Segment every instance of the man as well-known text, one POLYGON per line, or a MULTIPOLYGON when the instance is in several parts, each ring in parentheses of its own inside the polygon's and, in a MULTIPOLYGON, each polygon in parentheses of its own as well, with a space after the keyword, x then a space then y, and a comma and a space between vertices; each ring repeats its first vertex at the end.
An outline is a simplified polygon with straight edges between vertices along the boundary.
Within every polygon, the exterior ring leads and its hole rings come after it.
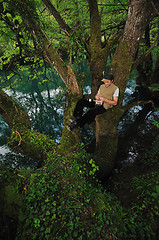
POLYGON ((67 125, 68 130, 71 131, 76 127, 82 127, 87 123, 91 123, 94 119, 96 115, 101 114, 105 112, 112 107, 117 105, 119 94, 119 88, 113 84, 114 77, 112 74, 108 74, 104 73, 103 79, 101 81, 105 83, 100 86, 100 87, 95 97, 95 100, 87 99, 80 99, 77 103, 75 108, 74 113, 75 120, 71 119, 69 119, 71 123, 68 127, 67 125), (91 108, 88 112, 83 115, 83 108, 86 107, 91 108))

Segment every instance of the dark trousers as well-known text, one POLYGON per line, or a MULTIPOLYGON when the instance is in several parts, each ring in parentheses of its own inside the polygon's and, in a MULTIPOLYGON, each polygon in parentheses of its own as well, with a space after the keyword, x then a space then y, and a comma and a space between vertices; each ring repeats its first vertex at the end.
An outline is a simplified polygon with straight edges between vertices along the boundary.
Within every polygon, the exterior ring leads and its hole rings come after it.
POLYGON ((103 106, 98 106, 93 100, 89 101, 88 99, 80 99, 77 103, 73 114, 76 119, 78 126, 83 127, 87 122, 88 124, 90 123, 95 119, 96 115, 101 114, 107 111, 106 110, 103 106), (89 111, 83 115, 83 111, 84 107, 92 108, 89 111))

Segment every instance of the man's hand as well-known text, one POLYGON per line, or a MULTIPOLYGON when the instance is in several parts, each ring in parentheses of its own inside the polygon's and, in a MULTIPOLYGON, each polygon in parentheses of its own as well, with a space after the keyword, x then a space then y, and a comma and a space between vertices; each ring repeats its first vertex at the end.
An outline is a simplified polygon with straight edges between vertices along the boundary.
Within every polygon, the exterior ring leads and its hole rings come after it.
POLYGON ((103 102, 104 102, 104 98, 103 97, 99 97, 99 99, 103 102))
POLYGON ((105 98, 101 97, 100 96, 100 100, 103 102, 105 102, 111 105, 116 106, 118 101, 118 97, 113 97, 113 100, 109 100, 105 98))
POLYGON ((99 94, 98 92, 95 96, 96 101, 97 100, 100 100, 99 94))

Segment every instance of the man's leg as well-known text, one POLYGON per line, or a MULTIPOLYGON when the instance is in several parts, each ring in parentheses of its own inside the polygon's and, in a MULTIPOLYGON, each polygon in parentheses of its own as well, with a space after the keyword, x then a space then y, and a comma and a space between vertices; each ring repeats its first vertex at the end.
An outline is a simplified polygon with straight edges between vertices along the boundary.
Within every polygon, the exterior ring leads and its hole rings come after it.
POLYGON ((76 118, 77 126, 83 127, 87 122, 89 124, 90 123, 95 119, 96 115, 101 114, 107 111, 106 110, 103 106, 98 106, 90 110, 85 114, 79 118, 77 120, 76 118))
POLYGON ((76 105, 76 106, 74 113, 75 118, 76 116, 76 120, 75 120, 67 127, 69 130, 73 130, 73 129, 78 126, 83 127, 87 122, 88 124, 92 122, 96 116, 96 115, 101 114, 107 111, 106 110, 103 106, 95 106, 95 102, 93 101, 89 102, 91 101, 84 99, 80 99, 76 105), (92 108, 94 109, 90 109, 87 113, 82 116, 84 107, 87 107, 92 108))
POLYGON ((77 118, 82 116, 83 115, 83 111, 84 107, 94 108, 95 106, 95 102, 93 100, 85 99, 80 99, 77 103, 74 111, 74 115, 73 113, 74 117, 75 117, 77 118))

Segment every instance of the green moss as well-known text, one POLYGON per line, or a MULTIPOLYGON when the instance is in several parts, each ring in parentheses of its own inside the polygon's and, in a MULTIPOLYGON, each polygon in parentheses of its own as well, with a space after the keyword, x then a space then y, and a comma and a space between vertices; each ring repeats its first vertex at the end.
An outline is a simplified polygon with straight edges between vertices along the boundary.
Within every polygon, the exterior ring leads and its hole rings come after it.
MULTIPOLYGON (((157 232, 158 214, 157 206, 159 189, 154 187, 159 183, 157 172, 152 174, 147 178, 143 177, 134 178, 131 186, 134 191, 138 190, 138 203, 131 202, 130 208, 124 208, 114 195, 103 189, 102 185, 91 175, 88 165, 93 168, 93 162, 91 156, 87 156, 85 152, 77 152, 61 155, 55 151, 51 151, 49 155, 48 159, 44 167, 35 171, 28 176, 24 172, 24 182, 23 187, 19 184, 19 192, 26 191, 23 195, 23 213, 26 215, 19 219, 19 235, 17 235, 17 239, 23 238, 24 240, 33 239, 55 239, 59 240, 64 239, 94 239, 108 239, 114 236, 120 240, 133 239, 131 240, 142 239, 155 239, 155 232, 157 232)), ((18 210, 21 206, 20 196, 9 186, 5 186, 1 192, 0 199, 0 204, 5 198, 9 210, 7 214, 11 212, 13 207, 17 210, 17 214, 21 214, 18 210)), ((23 178, 23 172, 14 172, 14 176, 10 179, 10 185, 14 185, 13 178, 16 179, 22 174, 21 181, 23 178)), ((8 180, 8 176, 4 173, 5 180, 8 180)))
POLYGON ((101 193, 97 193, 94 199, 93 198, 93 202, 94 208, 97 210, 95 211, 102 212, 106 210, 106 200, 105 196, 101 193))
POLYGON ((56 148, 58 144, 47 136, 43 134, 37 132, 33 130, 27 129, 28 130, 24 129, 20 132, 18 131, 13 129, 12 134, 8 141, 8 145, 13 148, 28 156, 33 158, 37 158, 43 160, 47 158, 47 153, 52 150, 56 148))
POLYGON ((79 143, 80 139, 80 134, 78 130, 79 129, 76 129, 70 132, 67 128, 67 127, 70 123, 69 118, 73 118, 73 113, 77 102, 81 97, 80 95, 72 94, 67 98, 67 105, 64 112, 64 126, 60 143, 58 146, 58 150, 60 153, 64 153, 68 151, 73 151, 71 150, 76 149, 79 143))
POLYGON ((21 195, 14 191, 11 186, 6 186, 4 189, 4 200, 5 198, 4 205, 4 210, 6 214, 6 215, 11 216, 17 217, 17 216, 19 217, 20 208, 22 207, 22 199, 21 195))
POLYGON ((114 74, 115 78, 115 81, 120 89, 120 96, 119 101, 122 102, 126 85, 129 78, 129 75, 131 71, 133 62, 132 56, 131 56, 129 47, 126 41, 120 41, 120 43, 116 51, 116 53, 114 57, 113 58, 111 65, 111 69, 114 74))

